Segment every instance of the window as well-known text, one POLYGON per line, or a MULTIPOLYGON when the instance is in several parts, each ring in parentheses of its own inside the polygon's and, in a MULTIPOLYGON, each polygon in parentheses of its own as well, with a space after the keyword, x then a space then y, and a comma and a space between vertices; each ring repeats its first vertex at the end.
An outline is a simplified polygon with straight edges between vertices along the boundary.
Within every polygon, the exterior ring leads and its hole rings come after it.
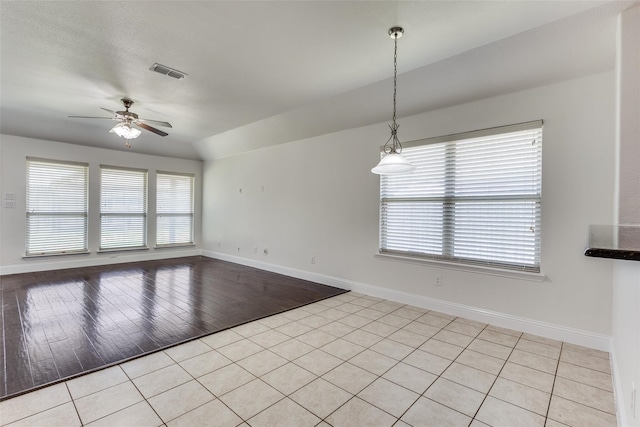
POLYGON ((147 170, 121 168, 112 166, 101 166, 100 215, 101 224, 100 235, 100 250, 146 248, 147 213, 147 170))
POLYGON ((532 272, 540 272, 540 251, 542 142, 542 121, 521 124, 406 143, 402 154, 417 167, 412 174, 393 176, 381 176, 380 252, 401 255, 532 272))
POLYGON ((55 161, 32 158, 27 158, 26 203, 26 256, 80 253, 88 251, 87 238, 88 179, 88 164, 55 161))
POLYGON ((189 244, 193 243, 194 201, 194 175, 189 175, 157 171, 157 242, 158 246, 189 244))

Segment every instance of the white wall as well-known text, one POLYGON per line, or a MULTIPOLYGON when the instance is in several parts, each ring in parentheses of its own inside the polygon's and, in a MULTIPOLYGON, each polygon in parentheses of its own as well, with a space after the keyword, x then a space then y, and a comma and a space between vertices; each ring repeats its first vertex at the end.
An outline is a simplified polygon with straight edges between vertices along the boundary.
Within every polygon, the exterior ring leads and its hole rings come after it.
POLYGON ((616 395, 618 403, 618 416, 620 420, 620 425, 629 426, 640 426, 640 408, 634 407, 640 404, 640 344, 640 263, 629 261, 614 261, 613 296, 613 340, 612 357, 614 361, 616 395), (637 389, 636 402, 632 401, 632 387, 637 389))
MULTIPOLYGON (((614 223, 640 225, 640 55, 640 6, 627 10, 621 14, 618 25, 616 76, 617 92, 617 145, 619 158, 618 165, 618 211, 614 223)), ((611 352, 615 376, 614 382, 618 407, 618 418, 620 426, 640 426, 640 263, 633 261, 608 261, 613 263, 612 348, 611 352), (632 391, 635 386, 636 392, 635 400, 632 391)))
POLYGON ((587 241, 588 224, 609 224, 613 216, 614 158, 614 72, 609 72, 400 119, 399 139, 406 141, 539 119, 543 119, 543 188, 542 269, 548 279, 540 282, 448 269, 430 264, 403 262, 377 257, 379 179, 369 170, 377 161, 379 148, 388 137, 388 122, 277 146, 205 163, 203 177, 206 190, 203 199, 203 249, 205 254, 278 270, 284 270, 311 278, 326 278, 325 282, 342 283, 353 288, 361 285, 384 291, 393 296, 445 302, 452 308, 459 306, 530 321, 531 328, 551 326, 604 339, 607 347, 611 329, 611 294, 612 264, 583 256, 587 241), (442 275, 443 286, 433 286, 434 275, 442 275))
POLYGON ((620 157, 619 162, 619 205, 618 220, 620 224, 640 224, 640 159, 640 25, 640 6, 624 11, 620 16, 618 24, 617 57, 616 65, 618 90, 618 132, 620 157))
POLYGON ((0 134, 0 193, 4 199, 4 193, 16 193, 16 208, 0 208, 0 273, 5 274, 143 260, 165 258, 198 254, 201 231, 202 162, 196 161, 139 154, 134 151, 126 152, 74 145, 65 143, 32 139, 0 134), (75 255, 40 257, 23 259, 25 251, 25 222, 26 160, 28 156, 52 159, 85 162, 89 163, 89 245, 90 255, 75 255), (148 250, 116 252, 98 254, 99 236, 99 164, 149 169, 149 194, 148 205, 148 250), (195 173, 195 247, 153 249, 155 239, 155 170, 195 173))

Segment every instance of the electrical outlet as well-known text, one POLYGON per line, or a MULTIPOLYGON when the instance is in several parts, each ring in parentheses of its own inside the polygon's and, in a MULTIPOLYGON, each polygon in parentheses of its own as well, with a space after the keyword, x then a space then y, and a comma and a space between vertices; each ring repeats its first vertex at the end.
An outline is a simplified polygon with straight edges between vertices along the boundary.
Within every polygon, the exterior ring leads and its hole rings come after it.
POLYGON ((436 275, 434 278, 434 283, 432 283, 436 286, 442 286, 442 276, 440 275, 436 275))
POLYGON ((15 201, 13 200, 4 200, 4 208, 15 208, 15 201))

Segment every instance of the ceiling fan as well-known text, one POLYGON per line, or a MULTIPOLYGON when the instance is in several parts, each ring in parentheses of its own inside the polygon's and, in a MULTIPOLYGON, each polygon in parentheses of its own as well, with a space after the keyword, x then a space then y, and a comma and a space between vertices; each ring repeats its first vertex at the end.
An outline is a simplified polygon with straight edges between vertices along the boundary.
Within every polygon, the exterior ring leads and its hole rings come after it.
POLYGON ((151 126, 147 122, 159 126, 172 128, 171 124, 167 122, 139 118, 138 114, 128 111, 134 102, 130 99, 124 97, 122 100, 126 111, 113 111, 109 109, 101 107, 101 109, 106 111, 114 115, 114 117, 71 116, 69 118, 81 118, 102 119, 115 120, 120 122, 110 130, 127 140, 137 138, 142 132, 131 125, 136 126, 164 137, 169 134, 151 126))

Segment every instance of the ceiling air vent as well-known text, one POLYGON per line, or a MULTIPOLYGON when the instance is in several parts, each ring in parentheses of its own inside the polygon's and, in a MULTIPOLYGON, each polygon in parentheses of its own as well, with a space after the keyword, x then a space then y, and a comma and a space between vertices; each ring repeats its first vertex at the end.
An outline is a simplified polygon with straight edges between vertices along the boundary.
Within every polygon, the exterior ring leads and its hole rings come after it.
POLYGON ((166 66, 158 63, 154 63, 150 68, 150 70, 154 71, 167 76, 175 78, 180 80, 184 78, 187 74, 175 69, 166 66))

